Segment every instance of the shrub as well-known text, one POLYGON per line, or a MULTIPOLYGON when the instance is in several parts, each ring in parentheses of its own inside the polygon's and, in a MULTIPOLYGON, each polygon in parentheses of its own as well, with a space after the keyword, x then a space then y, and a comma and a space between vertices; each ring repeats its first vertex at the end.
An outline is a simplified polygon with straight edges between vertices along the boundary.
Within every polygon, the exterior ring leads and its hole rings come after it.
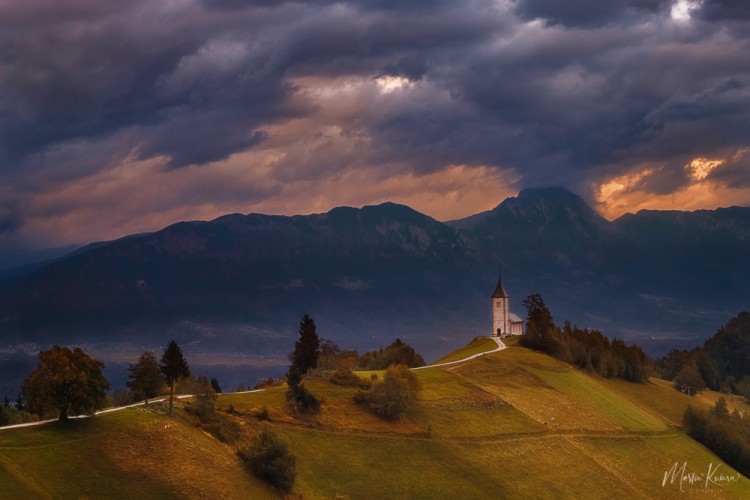
POLYGON ((370 370, 376 370, 385 369, 391 366, 402 364, 411 367, 417 367, 426 365, 423 359, 411 346, 397 339, 384 349, 364 353, 359 359, 359 364, 360 368, 370 370))
POLYGON ((311 412, 315 413, 319 411, 321 404, 321 400, 314 396, 303 384, 295 386, 290 386, 286 394, 287 401, 292 402, 297 410, 301 412, 311 412))
POLYGON ((374 383, 369 391, 358 391, 354 396, 354 401, 380 416, 390 419, 396 419, 418 399, 418 394, 421 389, 421 385, 417 377, 404 365, 397 365, 386 370, 383 380, 374 383))
POLYGON ((358 387, 364 389, 369 389, 371 386, 371 382, 356 375, 352 371, 348 366, 339 366, 329 380, 334 384, 346 387, 358 387))
POLYGON ((270 419, 268 408, 264 405, 261 409, 256 412, 255 417, 257 419, 261 421, 269 421, 270 419))
POLYGON ((281 385, 284 382, 280 379, 275 379, 268 377, 270 378, 265 378, 258 382, 253 388, 254 390, 273 387, 281 385))
POLYGON ((284 491, 290 491, 294 483, 296 474, 296 457, 290 452, 287 444, 268 426, 264 425, 248 449, 244 452, 240 452, 241 457, 255 475, 284 491))
POLYGON ((212 435, 222 442, 229 444, 232 444, 240 440, 242 434, 240 425, 232 419, 222 415, 216 414, 210 421, 201 425, 204 430, 212 435))

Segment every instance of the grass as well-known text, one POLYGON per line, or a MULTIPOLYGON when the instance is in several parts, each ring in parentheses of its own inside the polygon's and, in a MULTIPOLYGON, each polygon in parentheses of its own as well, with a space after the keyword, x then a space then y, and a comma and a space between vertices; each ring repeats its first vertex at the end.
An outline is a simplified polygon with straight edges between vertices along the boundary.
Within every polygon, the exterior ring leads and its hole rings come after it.
MULTIPOLYGON (((656 378, 643 385, 595 377, 542 354, 513 346, 459 365, 415 371, 423 386, 420 402, 396 422, 380 419, 353 403, 354 388, 340 387, 317 377, 305 381, 305 385, 324 402, 318 415, 298 415, 290 412, 285 399, 286 386, 272 387, 257 393, 220 395, 216 403, 221 412, 233 408, 232 416, 242 428, 242 442, 248 443, 261 425, 256 413, 266 407, 272 428, 286 439, 297 458, 297 480, 292 493, 303 498, 658 498, 684 498, 677 485, 662 485, 663 474, 675 463, 688 462, 688 471, 705 474, 708 465, 722 462, 714 454, 676 429, 688 404, 709 407, 720 395, 711 392, 692 399, 656 378)), ((15 498, 143 497, 155 498, 275 498, 279 494, 249 474, 232 449, 178 418, 131 408, 87 420, 0 432, 0 495, 15 498)), ((744 477, 737 483, 686 492, 720 498, 750 498, 750 482, 744 477)), ((480 351, 487 345, 478 338, 453 357, 458 359, 480 351)), ((743 401, 728 397, 730 404, 742 409, 743 401)))
POLYGON ((117 498, 180 498, 216 497, 239 498, 244 497, 271 498, 275 492, 245 472, 239 460, 220 443, 180 419, 138 409, 130 409, 93 418, 2 432, 0 436, 0 482, 3 486, 3 494, 16 499, 25 496, 48 498, 112 497, 117 498))
POLYGON ((460 360, 470 356, 484 352, 491 351, 497 348, 497 345, 495 341, 487 337, 477 337, 466 346, 459 349, 435 361, 431 364, 437 364, 450 362, 460 360))

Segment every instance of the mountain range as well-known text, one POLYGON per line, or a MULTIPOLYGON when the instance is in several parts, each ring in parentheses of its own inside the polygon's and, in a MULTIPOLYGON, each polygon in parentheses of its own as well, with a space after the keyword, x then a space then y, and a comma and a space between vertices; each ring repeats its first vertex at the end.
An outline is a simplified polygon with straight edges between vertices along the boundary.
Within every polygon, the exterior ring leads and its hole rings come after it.
POLYGON ((340 207, 323 214, 287 216, 229 214, 210 221, 181 222, 155 232, 89 245, 55 260, 6 272, 0 276, 0 344, 101 343, 164 344, 172 337, 205 351, 249 352, 268 356, 290 352, 300 316, 307 312, 317 321, 319 335, 361 350, 385 345, 398 336, 412 344, 427 358, 464 344, 470 337, 489 334, 491 319, 490 299, 501 265, 503 283, 511 298, 511 310, 524 317, 522 300, 531 293, 540 293, 555 317, 639 344, 650 354, 661 354, 672 348, 696 346, 739 311, 748 308, 750 285, 750 207, 735 207, 694 211, 642 211, 609 221, 598 215, 582 198, 562 188, 525 189, 492 210, 458 220, 443 223, 408 207, 392 203, 356 208, 340 207))

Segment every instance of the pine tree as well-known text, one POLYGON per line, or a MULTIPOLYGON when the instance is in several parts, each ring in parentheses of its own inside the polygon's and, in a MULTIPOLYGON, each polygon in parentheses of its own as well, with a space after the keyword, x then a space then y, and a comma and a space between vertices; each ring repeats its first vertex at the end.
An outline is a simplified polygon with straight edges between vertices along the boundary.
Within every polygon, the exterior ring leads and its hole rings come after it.
POLYGON ((156 396, 159 392, 163 385, 159 364, 154 354, 150 351, 145 351, 139 358, 137 364, 131 364, 128 369, 130 380, 125 384, 135 392, 142 394, 145 400, 145 404, 148 405, 148 399, 156 396))
POLYGON ((164 352, 160 362, 160 369, 165 381, 170 386, 170 396, 169 415, 171 416, 173 412, 173 404, 175 383, 180 379, 185 378, 190 376, 190 372, 188 364, 184 357, 180 348, 173 339, 164 352))
POLYGON ((300 337, 295 343, 295 349, 290 355, 291 365, 287 373, 287 381, 289 388, 286 396, 288 401, 294 401, 297 407, 306 411, 317 411, 320 406, 320 401, 302 385, 302 377, 316 367, 319 353, 320 341, 317 334, 314 320, 305 314, 300 322, 299 331, 300 337))
POLYGON ((293 367, 302 375, 309 373, 312 369, 316 368, 319 354, 320 342, 319 338, 317 334, 315 322, 309 315, 305 314, 300 322, 299 331, 300 338, 295 343, 295 347, 294 351, 290 356, 293 367))
POLYGON ((222 389, 217 379, 212 377, 210 380, 210 385, 214 392, 218 394, 218 393, 222 393, 222 389))

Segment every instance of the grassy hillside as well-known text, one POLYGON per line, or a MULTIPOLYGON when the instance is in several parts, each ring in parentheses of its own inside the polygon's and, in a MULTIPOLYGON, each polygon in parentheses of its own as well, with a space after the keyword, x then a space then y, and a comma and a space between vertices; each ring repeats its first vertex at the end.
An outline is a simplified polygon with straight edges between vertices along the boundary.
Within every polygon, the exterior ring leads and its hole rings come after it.
MULTIPOLYGON (((424 386, 421 403, 398 422, 388 422, 372 415, 350 401, 355 389, 339 387, 319 378, 306 381, 306 387, 325 400, 319 415, 301 418, 290 415, 285 406, 284 387, 274 387, 260 393, 223 395, 217 400, 220 411, 231 407, 248 440, 262 425, 253 415, 266 406, 272 427, 286 438, 298 460, 298 478, 292 493, 307 498, 608 498, 684 498, 685 492, 721 498, 750 498, 750 481, 743 477, 723 486, 688 482, 662 485, 665 472, 676 463, 688 462, 686 471, 705 476, 710 463, 715 467, 721 460, 677 429, 686 405, 710 405, 717 395, 707 393, 698 398, 689 398, 658 379, 642 385, 593 377, 547 356, 516 346, 465 363, 416 371, 424 386)), ((273 498, 280 495, 247 473, 231 448, 179 419, 135 408, 61 426, 57 425, 0 432, 0 483, 10 498, 111 496, 145 498, 150 497, 273 498)), ((470 354, 494 346, 478 341, 464 348, 470 354)), ((729 405, 749 410, 739 398, 729 400, 729 405)), ((720 471, 727 474, 733 471, 722 465, 720 471)))

